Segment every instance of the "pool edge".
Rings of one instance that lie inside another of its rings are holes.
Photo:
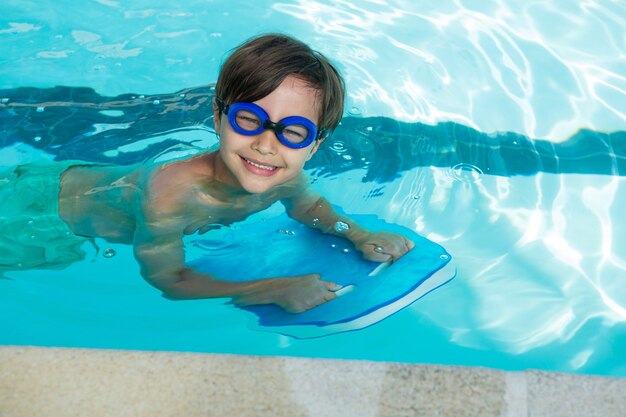
[[[322,359],[166,352],[0,346],[0,417],[15,417],[39,415],[56,416],[196,416],[339,416],[378,417],[411,415],[520,417],[525,416],[588,416],[621,417],[626,415],[626,379],[535,371],[511,372],[481,368]]]

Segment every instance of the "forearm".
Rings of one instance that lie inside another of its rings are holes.
[[[252,305],[275,304],[288,312],[295,313],[302,312],[337,297],[333,293],[341,287],[333,283],[320,280],[318,275],[312,274],[289,277],[273,278],[241,282],[232,282],[217,280],[210,275],[197,272],[190,269],[184,269],[180,274],[180,279],[172,282],[162,288],[164,297],[175,300],[186,299],[231,297],[236,305]]]
[[[357,250],[361,252],[365,259],[377,262],[385,262],[395,260],[402,256],[414,247],[414,243],[400,235],[386,232],[373,232],[361,226],[349,217],[337,213],[329,203],[322,197],[318,195],[306,202],[302,197],[298,201],[292,202],[287,206],[289,215],[293,218],[301,222],[326,233],[342,237],[352,242]],[[311,206],[311,201],[315,202]]]
[[[166,242],[162,242],[158,245],[147,243],[137,243],[134,248],[135,256],[139,264],[142,277],[150,284],[163,292],[164,297],[171,299],[190,299],[213,298],[247,296],[257,291],[261,291],[265,286],[271,285],[271,280],[239,282],[233,282],[220,280],[209,274],[195,271],[185,267],[185,258],[181,239],[173,239]]]
[[[212,275],[185,268],[181,270],[176,278],[165,282],[160,279],[158,283],[153,281],[151,283],[163,291],[163,297],[175,300],[187,299],[218,298],[226,297],[235,298],[249,296],[263,291],[264,289],[272,284],[273,279],[269,279],[240,282],[233,282],[215,279]]]
[[[367,238],[371,234],[368,230],[364,228],[347,216],[338,214],[324,197],[320,197],[307,211],[299,213],[290,213],[291,217],[311,227],[319,230],[324,233],[342,237],[347,239],[356,244]]]

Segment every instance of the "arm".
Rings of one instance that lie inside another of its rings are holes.
[[[334,210],[327,200],[319,194],[307,187],[287,198],[282,200],[290,217],[325,233],[343,237],[352,242],[357,250],[361,251],[366,259],[377,262],[395,261],[413,248],[415,244],[403,236],[387,232],[372,232],[359,225],[353,220],[346,216],[340,215]]]
[[[217,281],[209,274],[201,274],[184,267],[184,249],[181,235],[174,234],[160,235],[156,236],[147,229],[136,231],[133,246],[134,254],[140,266],[141,274],[146,281],[162,291],[164,296],[171,299],[181,299],[227,297],[254,290],[254,283],[230,283],[226,281]]]
[[[302,312],[337,297],[334,292],[341,287],[336,284],[321,280],[319,275],[311,274],[293,277],[282,277],[240,282],[233,282],[217,279],[210,274],[201,273],[185,267],[184,262],[184,250],[181,234],[157,232],[148,228],[141,228],[135,232],[134,253],[140,265],[142,275],[146,281],[163,292],[164,297],[171,299],[188,299],[232,297],[235,304],[244,305],[267,304],[275,304],[292,313]]]

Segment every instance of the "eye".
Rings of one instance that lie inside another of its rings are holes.
[[[285,127],[282,133],[285,138],[290,142],[295,143],[300,143],[304,141],[307,137],[309,133],[308,129],[301,125],[290,125]]]
[[[236,113],[236,122],[239,127],[245,130],[253,131],[259,129],[261,126],[261,122],[258,116],[250,111],[245,110],[241,110]]]

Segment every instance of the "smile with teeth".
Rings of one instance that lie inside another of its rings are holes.
[[[278,169],[279,168],[275,166],[262,164],[244,157],[241,158],[245,161],[245,162],[253,167],[254,167],[267,172],[267,173],[271,173]]]
[[[269,170],[274,170],[278,167],[273,166],[263,165],[255,162],[246,158],[244,158],[246,161],[252,165],[262,169]]]

